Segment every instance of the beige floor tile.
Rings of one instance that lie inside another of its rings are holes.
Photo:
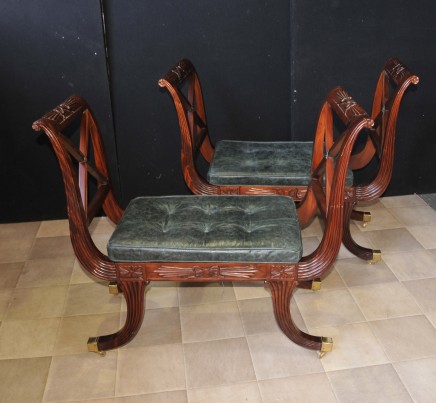
[[[436,357],[429,358],[410,361],[395,363],[394,366],[399,375],[415,402],[432,402],[435,400],[436,392]]]
[[[290,376],[323,372],[322,366],[318,357],[318,352],[304,348],[288,339],[283,333],[279,332],[267,333],[251,335],[247,337],[253,362],[257,379],[261,380],[286,377]]]
[[[370,231],[388,229],[399,228],[404,227],[404,223],[395,216],[392,213],[389,209],[384,209],[381,208],[377,209],[373,209],[371,212],[371,220],[365,228],[361,225],[358,226],[361,231],[366,232]]]
[[[145,300],[146,310],[151,309],[163,308],[178,307],[179,305],[179,284],[174,282],[151,282],[150,286],[147,289],[145,296]]]
[[[92,222],[89,227],[89,230],[91,234],[104,234],[111,235],[115,229],[116,228],[116,224],[115,224],[107,217],[96,217]]]
[[[436,260],[436,249],[431,249],[427,251],[430,253],[434,260]]]
[[[68,289],[68,286],[55,286],[51,287],[25,288],[19,288],[15,289],[8,309],[5,315],[5,319],[10,320],[60,317],[62,314]]]
[[[66,218],[61,220],[50,220],[41,222],[41,224],[37,233],[36,237],[53,237],[66,236],[70,236],[69,222]]]
[[[181,321],[183,342],[188,343],[201,341],[222,339],[235,338],[244,336],[244,331],[241,318],[239,312],[237,301],[224,302],[180,307],[180,317]]]
[[[333,391],[325,373],[312,374],[289,377],[285,378],[260,381],[259,385],[264,403],[287,403],[291,402],[300,403],[320,402],[327,403],[335,403],[336,401]]]
[[[412,402],[412,399],[391,364],[380,365],[329,372],[326,374],[329,378],[339,402],[383,403],[388,402]]]
[[[348,259],[338,260],[334,263],[335,268],[347,286],[352,287],[352,286],[376,284],[397,281],[396,277],[386,264],[382,260],[375,264],[368,264],[368,262],[356,257]]]
[[[303,238],[308,237],[322,237],[323,233],[323,230],[324,226],[319,217],[315,217],[313,221],[311,222],[309,226],[303,228],[301,234]]]
[[[33,239],[36,235],[41,224],[41,222],[28,222],[18,223],[4,224],[0,224],[0,238],[3,239],[29,239],[27,238]]]
[[[185,372],[183,356],[183,348],[181,344],[171,344],[167,345],[161,345],[144,347],[121,349],[118,352],[118,365],[116,381],[116,397],[169,391],[182,390],[186,388]]]
[[[336,269],[334,266],[322,280],[321,285],[321,289],[324,290],[330,290],[344,288],[346,287],[346,285]]]
[[[256,379],[246,339],[244,338],[237,338],[233,339],[227,339],[194,343],[188,343],[184,345],[187,382],[188,389],[221,386],[252,381]]]
[[[70,284],[73,284],[92,283],[98,282],[101,281],[90,274],[83,268],[77,258],[74,261],[73,268],[70,280]]]
[[[398,282],[377,284],[366,286],[351,287],[350,292],[368,321],[377,320],[405,316],[422,314],[422,311],[410,293],[402,283]]]
[[[4,317],[6,312],[9,306],[10,301],[11,301],[14,289],[10,288],[11,289],[0,289],[0,322]]]
[[[388,208],[417,206],[421,206],[426,205],[425,201],[415,194],[411,194],[413,195],[393,196],[380,198],[381,203]]]
[[[233,282],[233,289],[236,296],[236,299],[240,300],[247,299],[259,298],[272,297],[268,288],[263,282],[259,281],[257,282]]]
[[[110,238],[111,234],[103,233],[96,233],[92,235],[92,238],[96,247],[105,255],[107,255],[107,245]]]
[[[434,314],[426,314],[426,315],[429,320],[433,325],[436,329],[436,313],[432,313]]]
[[[120,313],[111,313],[111,314],[76,316],[62,318],[54,350],[54,355],[82,354],[87,352],[87,342],[89,337],[95,337],[114,333],[120,329]]]
[[[109,294],[108,288],[98,283],[85,284],[71,285],[69,289],[65,305],[64,316],[86,315],[91,314],[98,314],[118,312],[121,310],[121,302],[123,298],[121,295],[115,295]]]
[[[364,323],[358,323],[348,324],[336,327],[326,327],[314,329],[312,334],[315,334],[333,338],[333,350],[325,355],[321,360],[321,362],[326,371],[331,371],[352,368],[383,364],[390,362],[382,347],[367,323]]]
[[[420,279],[423,278],[436,277],[436,261],[428,250],[421,250],[419,251],[400,253],[388,253],[383,255],[383,260],[400,281]]]
[[[7,360],[0,360],[0,401],[5,402],[30,403],[41,402],[43,395],[46,382],[51,361],[51,357],[44,357],[40,358],[34,358]]]
[[[23,262],[28,259],[31,253],[35,240],[32,238],[2,238],[0,244],[0,263],[19,262]]]
[[[47,382],[44,398],[44,402],[55,402],[81,400],[87,399],[110,398],[114,396],[116,371],[117,365],[117,352],[108,352],[104,358],[96,354],[84,354],[53,357]]]
[[[180,306],[184,306],[193,305],[216,302],[233,301],[236,299],[234,291],[231,283],[181,283],[179,289],[179,294]]]
[[[436,354],[436,330],[423,314],[418,316],[411,316],[371,322],[369,324],[392,362],[396,361],[416,359],[430,356]]]
[[[414,236],[425,249],[436,249],[436,225],[424,225],[422,226],[414,226],[408,227],[409,232]]]
[[[188,397],[189,403],[233,403],[247,402],[254,403],[262,403],[262,399],[256,382],[250,382],[250,383],[231,385],[227,385],[213,388],[195,389],[188,390]]]
[[[115,403],[188,403],[186,391],[184,390],[178,390],[180,391],[175,391],[149,394],[133,396],[119,397],[114,400]]]
[[[145,311],[143,322],[139,331],[132,342],[127,345],[126,348],[150,346],[152,345],[171,344],[182,343],[182,336],[180,320],[179,308],[174,307],[172,308],[151,309]],[[126,312],[122,312],[120,327],[124,325],[126,317]]]
[[[16,262],[14,263],[6,263],[0,264],[0,290],[6,289],[15,288],[18,282],[20,276],[22,272],[24,264],[23,262]]]
[[[241,315],[246,335],[261,333],[281,332],[274,315],[273,306],[271,297],[267,298],[259,298],[248,300],[243,300],[238,302]],[[292,318],[297,327],[306,332],[306,327],[297,305],[293,298],[291,301],[291,312]]]
[[[46,319],[25,320],[11,321],[3,321],[0,328],[0,359],[42,357],[52,355],[60,322],[60,318],[50,318]]]
[[[374,209],[385,208],[387,207],[380,201],[383,199],[376,199],[378,200],[364,201],[360,201],[357,203],[356,210],[361,211],[370,211]]]
[[[309,331],[314,328],[326,326],[336,326],[348,323],[359,322],[366,321],[362,313],[347,289],[338,289],[307,293],[295,293],[295,299],[305,323]]]
[[[58,285],[69,285],[75,259],[71,257],[66,258],[45,259],[39,260],[29,260],[25,262],[21,275],[18,281],[17,287],[21,288],[34,287],[46,287]]]
[[[380,250],[384,253],[393,252],[404,252],[418,250],[422,249],[422,245],[415,239],[407,229],[403,228],[397,228],[399,229],[380,230],[376,231],[372,231],[365,233],[375,248]]]
[[[309,236],[311,237],[306,237],[302,238],[303,254],[303,256],[306,256],[315,251],[318,246],[320,243],[320,238],[313,236]]]
[[[435,278],[406,281],[404,283],[405,286],[414,297],[422,309],[424,313],[436,313],[436,276]]]
[[[100,399],[82,400],[75,400],[74,403],[113,403],[115,402],[115,398],[108,398],[104,399]]]
[[[281,331],[276,321],[273,310],[272,300],[270,296],[269,298],[259,298],[243,300],[239,301],[238,303],[245,332],[247,335],[259,333],[277,332]]]
[[[36,238],[32,250],[30,254],[29,259],[51,259],[61,257],[74,257],[74,253],[71,242],[70,237],[62,236],[63,237],[58,237]]]
[[[413,208],[408,207],[404,207],[392,208],[389,210],[397,219],[405,225],[410,227],[415,226],[425,225],[436,224],[436,211],[431,208],[432,207],[425,205],[420,206],[413,206]]]

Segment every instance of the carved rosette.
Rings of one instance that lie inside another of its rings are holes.
[[[274,264],[271,268],[271,279],[274,280],[286,280],[288,281],[292,280],[296,280],[297,276],[296,275],[296,270],[295,266],[292,266],[284,264]]]
[[[219,193],[223,195],[235,195],[240,194],[240,190],[239,186],[226,186],[224,187],[220,187],[219,189]]]
[[[163,266],[159,267],[151,272],[159,278],[162,278],[170,280],[182,280],[205,279],[215,279],[219,280],[226,279],[249,279],[256,278],[262,271],[254,266],[245,266],[223,267],[216,265],[208,267],[195,266],[191,267]]]
[[[118,268],[119,278],[122,279],[133,279],[144,280],[143,271],[143,270],[142,266],[136,265],[123,265],[119,267]]]

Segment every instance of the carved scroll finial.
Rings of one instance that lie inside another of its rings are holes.
[[[410,77],[415,77],[416,85],[418,78],[397,58],[391,58],[386,64],[384,68],[385,72],[390,76],[397,86],[402,84],[404,82]]]
[[[44,118],[52,121],[57,123],[61,125],[79,109],[82,107],[82,103],[79,97],[72,96],[44,116]]]
[[[80,96],[73,95],[49,112],[44,115],[40,120],[45,120],[51,123],[61,131],[82,111],[87,108],[86,102]],[[33,126],[37,130],[37,122],[35,122]]]
[[[170,69],[167,73],[163,78],[164,79],[159,80],[159,85],[164,86],[165,81],[169,83],[173,86],[177,86],[181,84],[193,71],[194,73],[194,68],[191,62],[187,59],[182,59]]]
[[[359,116],[363,114],[359,107],[358,107],[357,103],[346,91],[342,90],[338,92],[338,96],[337,103],[338,106],[348,118],[350,118],[354,116]]]

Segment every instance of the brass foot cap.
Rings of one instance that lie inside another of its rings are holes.
[[[381,251],[379,250],[373,250],[373,256],[371,260],[368,260],[369,265],[370,264],[374,264],[380,261],[381,259]]]
[[[319,291],[321,288],[321,279],[319,278],[315,278],[317,279],[312,280],[312,284],[311,289],[314,291]]]
[[[362,218],[363,223],[364,224],[362,224],[364,228],[366,227],[371,220],[372,217],[370,212],[363,212],[363,220]]]
[[[322,358],[327,352],[331,352],[333,348],[333,339],[330,337],[321,337],[322,341],[321,348],[319,353],[319,357]]]
[[[107,355],[105,351],[100,351],[98,347],[98,337],[90,337],[88,340],[87,344],[88,348],[88,352],[93,352],[103,356]]]
[[[118,284],[115,282],[110,282],[108,286],[109,290],[109,294],[116,295],[120,294],[119,293]]]

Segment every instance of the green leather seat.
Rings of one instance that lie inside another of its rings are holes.
[[[132,200],[108,243],[108,255],[112,261],[130,261],[134,262],[161,261],[181,262],[185,261],[204,262],[202,261],[223,262],[239,261],[244,262],[277,262],[296,263],[301,259],[302,251],[300,228],[294,202],[289,197],[277,196],[165,196],[161,197],[142,197]]]
[[[308,186],[311,180],[311,167],[313,142],[261,142],[224,140],[217,143],[214,156],[211,162],[207,177],[209,183],[220,186],[225,185],[232,185],[263,186],[267,185],[278,186]],[[346,186],[353,186],[353,171],[347,170]]]

